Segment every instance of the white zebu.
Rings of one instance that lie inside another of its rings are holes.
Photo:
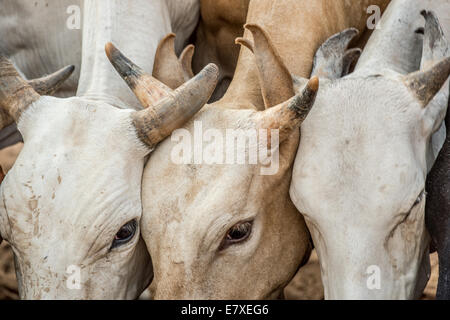
[[[121,26],[121,30],[103,30],[104,40],[108,41],[107,32],[114,33],[112,40],[120,45],[127,38],[137,39],[129,48],[134,60],[147,71],[151,73],[157,44],[163,36],[172,31],[177,34],[176,43],[177,53],[179,53],[196,26],[199,18],[199,0],[135,1],[133,6],[128,6],[126,1],[106,1],[100,4],[91,1],[77,0],[30,1],[26,0],[0,0],[0,53],[9,57],[21,73],[28,78],[36,78],[67,65],[75,65],[74,75],[65,81],[54,95],[60,97],[68,97],[76,94],[80,75],[82,55],[82,41],[87,47],[97,40],[89,37],[94,35],[98,36],[99,32],[92,33],[93,28],[113,18],[116,26]],[[124,102],[131,102],[134,108],[141,107],[122,81],[105,88],[104,83],[91,84],[83,81],[90,81],[90,68],[94,62],[84,60],[85,69],[80,90],[88,90],[87,86],[94,86],[94,90],[100,89],[117,97],[121,97]],[[21,140],[14,123],[0,133],[0,147],[4,148]],[[109,64],[104,62],[103,43],[96,48],[96,67],[109,72],[105,78],[117,78]],[[5,159],[0,158],[0,163],[7,172],[21,148],[17,145],[8,152],[13,154]],[[93,50],[85,50],[85,58],[94,57]],[[79,92],[80,96],[86,92]],[[118,87],[122,92],[117,92]]]
[[[144,159],[156,144],[191,117],[208,99],[214,88],[217,78],[217,67],[209,65],[196,77],[175,91],[170,90],[134,65],[111,44],[107,45],[107,54],[113,64],[125,72],[124,77],[137,96],[137,100],[106,59],[103,49],[107,41],[112,41],[124,48],[148,71],[152,70],[153,58],[158,42],[170,29],[168,10],[166,1],[84,1],[82,65],[77,97],[62,99],[39,95],[43,86],[48,91],[55,88],[47,83],[33,87],[21,77],[8,59],[0,55],[0,106],[2,110],[1,127],[15,120],[24,139],[24,147],[15,164],[1,185],[0,235],[11,244],[15,255],[20,297],[28,299],[74,298],[78,299],[119,298],[136,298],[148,284],[152,276],[151,262],[144,243],[139,236],[139,221],[141,214],[141,182]],[[139,108],[138,101],[148,109],[140,111],[119,108]],[[77,280],[79,267],[80,286],[67,280]],[[156,103],[162,94],[170,96]],[[179,19],[187,12],[179,12]],[[74,271],[73,278],[67,278]]]
[[[326,299],[407,299],[420,297],[429,275],[428,243],[429,237],[425,229],[424,214],[426,193],[424,189],[426,175],[436,156],[436,152],[442,144],[442,135],[434,135],[432,144],[431,137],[441,127],[448,100],[448,87],[438,94],[450,72],[450,57],[438,63],[430,45],[439,38],[429,32],[429,21],[426,26],[421,71],[410,73],[419,68],[421,52],[414,31],[424,22],[419,13],[425,6],[423,1],[395,0],[390,5],[381,21],[381,28],[372,35],[357,65],[354,73],[341,79],[339,74],[329,73],[327,55],[319,52],[313,72],[330,79],[322,79],[315,106],[301,128],[302,138],[295,163],[290,193],[295,205],[304,216],[313,238],[319,257]]]

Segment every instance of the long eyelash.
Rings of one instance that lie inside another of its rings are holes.
[[[248,230],[248,229],[251,225],[247,222],[248,223],[243,223],[235,227],[235,231],[242,232],[244,232]]]

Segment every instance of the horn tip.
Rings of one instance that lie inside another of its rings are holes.
[[[219,75],[219,68],[216,64],[212,63],[209,63],[206,67],[206,69],[208,73],[214,75],[217,79]]]
[[[170,43],[174,42],[176,37],[175,33],[171,32],[166,35],[161,39],[160,44],[162,44],[168,41],[170,41]]]
[[[235,39],[235,44],[237,44],[243,46],[247,48],[252,52],[254,52],[254,47],[253,43],[249,40],[242,37],[239,37]]]
[[[111,60],[114,55],[117,54],[118,50],[111,42],[107,42],[105,46],[105,50],[106,54],[110,60]]]
[[[319,80],[318,76],[314,76],[309,80],[307,85],[309,90],[314,91],[318,91],[319,87]]]
[[[74,66],[76,65],[70,65],[66,67],[66,71],[70,74],[72,74],[74,71],[76,67]]]
[[[253,34],[256,31],[264,32],[262,27],[258,24],[254,23],[246,23],[244,26],[244,28],[252,32]]]
[[[195,51],[195,45],[191,44],[189,44],[189,45],[185,47],[185,48],[180,56],[180,59],[182,55],[189,55],[193,56]]]

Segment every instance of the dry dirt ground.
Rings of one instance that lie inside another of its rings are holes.
[[[292,300],[303,299],[308,300],[312,299],[316,300],[324,298],[323,290],[318,259],[315,251],[313,251],[308,264],[301,268],[300,270],[291,282],[285,289],[285,298]],[[423,293],[422,300],[428,300],[435,299],[435,295],[437,287],[438,275],[438,262],[437,253],[430,254],[431,270],[431,274],[430,279]]]
[[[313,252],[309,262],[298,273],[290,284],[285,290],[285,295],[286,299],[324,299],[317,255]],[[0,300],[7,299],[17,299],[17,285],[15,277],[12,254],[8,244],[4,243],[0,247]],[[438,275],[438,260],[436,254],[431,254],[431,258],[432,274],[424,293],[422,299],[434,299],[436,290]]]

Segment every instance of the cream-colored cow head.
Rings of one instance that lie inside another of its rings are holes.
[[[248,30],[252,30],[254,42],[242,39],[238,41],[253,50],[258,62],[266,110],[258,111],[251,105],[241,105],[237,102],[220,101],[203,108],[193,119],[158,146],[144,169],[142,198],[143,202],[142,233],[152,258],[155,276],[152,285],[155,299],[257,299],[278,297],[283,289],[310,253],[310,238],[302,217],[293,206],[288,194],[292,165],[298,144],[299,132],[298,128],[312,107],[319,84],[317,78],[306,81],[301,85],[299,94],[295,94],[291,77],[265,32],[257,25],[247,25]],[[275,157],[266,162],[251,157],[270,150]],[[277,92],[270,88],[275,85],[282,89]],[[276,135],[280,144],[272,140]]]
[[[141,111],[122,110],[103,102],[78,97],[62,99],[39,95],[43,88],[22,79],[8,59],[0,56],[0,106],[4,112],[4,124],[15,120],[24,139],[24,147],[15,164],[1,185],[0,226],[1,237],[9,242],[14,252],[21,299],[95,299],[136,298],[150,282],[152,275],[151,261],[144,243],[140,237],[141,197],[141,181],[145,158],[160,141],[185,122],[206,103],[215,87],[218,71],[216,66],[209,65],[195,77],[176,90],[171,90],[141,70],[119,52],[112,44],[108,44],[106,50],[108,57],[146,109]],[[41,84],[47,88],[52,78]]]

